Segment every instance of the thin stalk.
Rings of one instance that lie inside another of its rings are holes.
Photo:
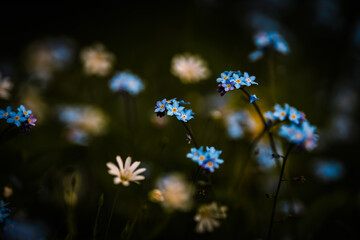
[[[93,232],[93,239],[95,240],[96,238],[97,231],[99,218],[100,216],[101,206],[102,208],[104,198],[104,194],[103,193],[100,197],[98,205],[97,216],[96,214],[95,224]]]
[[[191,138],[192,141],[195,147],[198,148],[198,146],[191,130],[187,124],[188,123],[183,122],[183,121],[180,122],[183,124]]]
[[[274,154],[278,156],[278,153],[276,148],[274,139],[272,133],[271,133],[269,125],[267,124],[265,119],[259,107],[256,102],[253,102],[252,104],[254,107],[259,116],[260,117],[265,129],[268,134],[269,139],[271,148]],[[243,92],[248,98],[250,101],[250,95],[244,88],[240,88]],[[275,158],[277,166],[278,166],[279,168],[280,164],[277,158]]]
[[[274,221],[275,213],[277,202],[278,197],[280,189],[285,168],[286,162],[291,151],[294,145],[292,144],[290,144],[287,151],[285,156],[283,158],[283,162],[279,178],[275,196],[274,195],[274,199],[272,209],[271,218],[268,232],[267,239],[270,240]]]
[[[117,201],[120,194],[120,188],[119,188],[115,197],[112,208],[108,224],[106,230],[105,239],[108,239],[108,235],[111,223],[112,217],[113,217],[113,213],[114,213]]]

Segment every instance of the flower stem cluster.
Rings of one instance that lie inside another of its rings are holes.
[[[282,108],[278,103],[274,108],[274,112],[269,111],[264,114],[268,124],[272,124],[272,122],[276,121],[280,122],[289,123],[288,125],[283,125],[280,127],[279,134],[281,136],[293,143],[308,150],[312,150],[316,147],[318,136],[315,132],[316,131],[316,127],[310,125],[306,118],[304,113],[299,111],[295,108],[291,107],[287,104]]]
[[[195,148],[191,148],[191,152],[187,154],[187,158],[189,158],[200,165],[202,168],[209,172],[214,172],[215,168],[219,168],[219,164],[225,162],[221,159],[219,157],[222,152],[222,151],[217,150],[213,147],[206,147],[206,151],[204,151],[202,145],[199,149]]]
[[[16,111],[12,111],[12,109],[9,105],[5,110],[0,109],[0,119],[3,119],[7,121],[7,123],[16,125],[18,127],[22,126],[25,130],[30,130],[34,125],[35,127],[35,123],[37,120],[33,115],[31,110],[27,110],[23,105],[19,105],[21,106],[17,108],[17,113]]]
[[[191,103],[187,103],[182,100],[177,102],[176,98],[170,100],[164,99],[160,101],[157,101],[154,112],[158,115],[156,116],[162,117],[166,114],[170,116],[176,116],[178,120],[180,120],[184,122],[188,122],[189,120],[194,118],[193,116],[194,114],[191,109],[185,109],[185,107],[180,105],[181,104],[189,104]]]
[[[222,96],[226,94],[226,92],[236,89],[239,89],[245,86],[249,87],[249,86],[253,85],[257,85],[259,84],[255,82],[255,76],[250,76],[246,71],[243,75],[240,71],[226,71],[222,73],[221,73],[220,77],[215,80],[219,83],[218,86],[218,90],[217,90],[220,94]]]

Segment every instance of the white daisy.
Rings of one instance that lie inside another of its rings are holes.
[[[214,228],[219,226],[220,224],[219,219],[227,218],[226,217],[227,206],[221,206],[219,207],[216,202],[212,203],[207,205],[204,205],[200,206],[194,218],[194,220],[198,223],[196,227],[196,232],[201,233],[207,232],[211,232],[215,229]]]
[[[140,165],[140,161],[135,161],[132,165],[131,162],[131,157],[127,157],[126,161],[124,166],[123,162],[120,156],[116,156],[116,158],[119,168],[116,165],[111,162],[109,162],[106,164],[109,169],[108,173],[115,176],[114,180],[114,184],[118,184],[121,183],[125,186],[129,186],[131,180],[132,181],[136,183],[140,183],[137,181],[143,180],[146,178],[145,177],[139,174],[147,170],[145,168],[135,169]]]
[[[172,74],[177,77],[184,83],[193,83],[207,78],[210,74],[210,72],[207,66],[207,64],[201,57],[196,55],[192,55],[188,53],[184,53],[186,54],[179,55],[175,55],[172,60],[171,69]]]
[[[1,72],[0,75],[0,98],[8,100],[10,98],[10,94],[9,92],[13,87],[13,85],[9,78],[7,77],[3,79],[2,80]]]
[[[83,49],[81,53],[81,58],[83,62],[84,68],[85,73],[89,75],[105,76],[109,74],[113,67],[113,64],[115,60],[115,56],[113,53],[106,51],[104,45],[100,44],[96,44],[96,45]]]

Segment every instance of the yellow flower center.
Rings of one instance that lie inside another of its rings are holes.
[[[131,173],[129,169],[127,169],[122,173],[120,175],[120,179],[125,182],[125,181],[129,181],[133,175],[132,172]]]
[[[8,116],[10,114],[6,112],[2,115],[4,116]]]
[[[231,88],[231,84],[227,84],[227,88]]]
[[[211,161],[206,164],[210,167],[214,166],[213,165],[213,161],[212,163]]]
[[[296,116],[294,115],[291,116],[292,119],[296,119]]]
[[[160,108],[164,108],[164,105],[161,105]]]
[[[175,108],[173,108],[173,112],[177,112],[177,109]]]
[[[182,115],[182,118],[185,119],[188,117],[186,115]]]
[[[201,161],[202,161],[206,158],[204,156],[200,156],[199,159]]]
[[[240,79],[236,79],[236,83],[240,83],[241,82]]]
[[[21,118],[19,116],[15,116],[14,119],[16,121],[17,121]]]
[[[247,82],[251,82],[251,79],[249,78],[246,79]]]
[[[229,77],[226,76],[224,76],[223,79],[225,80]]]
[[[28,123],[30,124],[32,122],[30,118],[28,118]]]
[[[281,112],[281,116],[285,116],[285,112]]]
[[[25,115],[27,115],[29,114],[25,111],[23,111],[24,116]]]

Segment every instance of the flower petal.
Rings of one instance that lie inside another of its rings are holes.
[[[127,158],[125,162],[125,167],[124,168],[125,170],[130,168],[131,162],[131,157],[130,156],[128,157]]]
[[[129,170],[130,172],[134,172],[136,168],[140,165],[140,161],[136,161],[130,166]]]
[[[119,166],[120,172],[123,172],[124,170],[123,166],[123,162],[120,156],[118,156],[120,155],[116,156],[116,160]]]
[[[146,168],[141,168],[137,170],[133,173],[133,175],[137,175],[141,173],[146,171]]]
[[[119,168],[117,167],[116,166],[116,165],[111,162],[109,162],[106,164],[109,169],[108,173],[112,175],[114,175],[119,176],[120,174]]]

